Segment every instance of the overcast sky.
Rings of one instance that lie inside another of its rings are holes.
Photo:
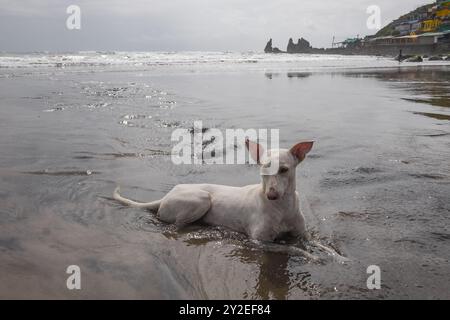
[[[285,50],[289,37],[297,38],[304,37],[315,47],[327,47],[331,45],[333,34],[339,40],[358,35],[374,34],[374,30],[367,30],[366,23],[368,16],[366,10],[369,5],[378,5],[381,9],[381,17],[383,25],[421,5],[433,2],[432,0],[264,0],[68,0],[0,0],[0,51],[70,51],[87,50],[174,51],[179,50],[234,51],[263,50],[268,38],[272,37],[275,45]],[[67,17],[66,8],[73,3],[81,8],[81,30],[67,30],[66,25]]]

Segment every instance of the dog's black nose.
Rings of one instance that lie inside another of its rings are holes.
[[[271,188],[267,194],[267,197],[268,199],[274,201],[272,200],[276,200],[280,197],[279,196],[278,192]]]
[[[267,198],[272,201],[275,200],[279,199],[278,198],[278,195],[267,195]]]

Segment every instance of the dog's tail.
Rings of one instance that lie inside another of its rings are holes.
[[[157,211],[158,210],[160,206],[161,200],[145,203],[137,202],[123,197],[119,194],[120,188],[121,187],[116,187],[113,194],[113,198],[118,201],[129,206],[135,207],[138,208],[143,208],[148,209],[153,211]]]

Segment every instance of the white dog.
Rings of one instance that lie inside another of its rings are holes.
[[[157,211],[158,219],[168,223],[173,223],[180,227],[200,220],[208,225],[223,226],[238,232],[245,233],[252,239],[271,242],[283,235],[290,235],[294,237],[308,238],[305,225],[305,220],[299,208],[299,198],[296,189],[296,166],[304,160],[307,154],[312,148],[314,142],[306,142],[298,143],[290,149],[269,150],[263,159],[263,148],[258,144],[247,140],[246,145],[252,157],[261,167],[262,182],[260,184],[241,187],[235,187],[207,184],[189,184],[177,185],[165,196],[160,200],[147,203],[139,203],[122,197],[119,193],[119,187],[114,191],[114,199],[131,206]],[[279,171],[273,175],[266,175],[264,168],[270,166],[272,162],[279,163]]]

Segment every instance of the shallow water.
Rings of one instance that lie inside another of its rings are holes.
[[[380,66],[377,58],[367,58],[368,63],[354,63],[359,69],[349,69],[351,60],[338,70],[317,67],[309,69],[309,62],[261,60],[251,64],[208,62],[200,67],[193,63],[138,68],[135,64],[111,67],[98,64],[60,68],[22,65],[0,68],[0,298],[246,298],[302,299],[333,298],[450,298],[449,251],[450,137],[450,65],[438,66],[390,68],[390,61]],[[300,140],[314,139],[316,143],[310,156],[300,167],[297,174],[302,209],[314,239],[335,249],[351,260],[343,264],[312,247],[306,248],[324,259],[319,264],[291,251],[297,244],[282,244],[287,250],[275,250],[249,241],[239,234],[216,228],[196,226],[180,231],[158,221],[148,212],[119,205],[110,198],[114,187],[120,183],[124,195],[141,200],[153,200],[161,197],[178,183],[215,183],[239,186],[259,182],[258,169],[253,166],[174,166],[170,159],[172,131],[177,128],[192,128],[194,120],[201,120],[206,128],[279,128],[281,146],[289,146]],[[73,264],[79,265],[82,271],[82,291],[66,290],[66,267]],[[380,265],[382,290],[369,291],[366,286],[368,265]]]

